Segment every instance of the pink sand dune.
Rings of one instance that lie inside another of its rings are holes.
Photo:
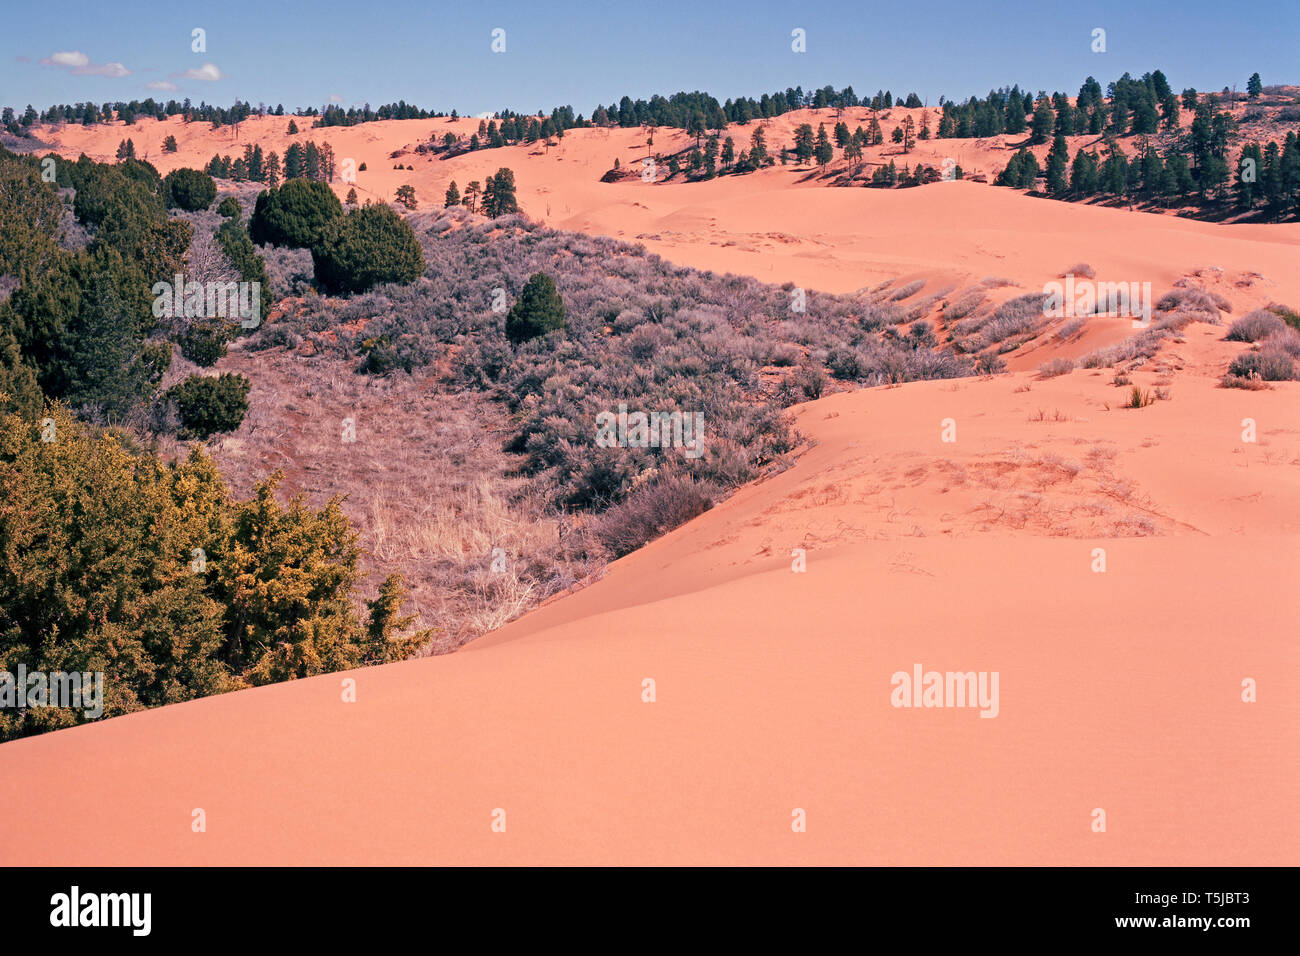
[[[205,699],[0,746],[0,798],[6,821],[0,864],[1296,864],[1300,849],[1300,682],[1297,485],[1300,385],[1257,392],[1219,390],[1210,374],[1180,374],[1169,401],[1123,411],[1108,369],[1039,380],[1031,373],[842,393],[799,408],[799,427],[817,442],[792,468],[735,496],[610,568],[604,579],[541,608],[459,653]],[[893,708],[890,677],[917,664],[929,670],[999,672],[999,709],[991,720],[970,708]],[[1181,349],[1192,363],[1219,355],[1222,331],[1192,325]],[[1258,442],[1241,441],[1242,418],[1258,422]],[[1241,701],[1243,679],[1258,681],[1258,702]],[[356,703],[341,701],[343,679],[356,679]],[[941,422],[953,418],[957,442],[941,443]],[[191,832],[194,809],[206,812],[207,832]],[[806,572],[791,570],[795,548],[806,550]],[[1106,811],[1106,832],[1092,832],[1094,809]],[[1106,550],[1106,573],[1094,573],[1095,548]],[[806,812],[806,833],[791,829],[795,810]],[[655,681],[656,702],[643,702],[644,679]],[[492,831],[495,810],[505,810],[506,832]]]

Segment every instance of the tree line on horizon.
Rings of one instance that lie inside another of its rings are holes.
[[[116,101],[97,103],[88,101],[71,104],[55,104],[40,112],[29,104],[20,117],[11,106],[0,111],[0,123],[11,135],[24,136],[38,123],[53,125],[64,124],[93,125],[109,123],[117,119],[130,126],[141,119],[150,118],[161,121],[175,116],[183,116],[186,122],[208,122],[217,127],[236,125],[253,116],[292,116],[314,119],[314,126],[349,126],[365,122],[393,119],[424,119],[445,117],[447,113],[427,110],[408,104],[403,100],[373,109],[368,103],[359,109],[354,107],[346,109],[330,103],[320,109],[314,107],[300,108],[290,114],[282,104],[273,107],[236,100],[231,107],[221,107],[204,102],[194,105],[189,97],[179,102],[173,99],[163,103],[151,97],[144,100]]]
[[[915,92],[895,98],[890,90],[878,90],[874,96],[859,97],[850,85],[839,91],[830,85],[809,91],[797,86],[762,96],[720,100],[702,91],[634,99],[625,95],[605,106],[598,103],[589,120],[568,105],[530,114],[501,109],[465,143],[451,132],[435,139],[447,153],[550,140],[573,128],[606,127],[662,127],[683,129],[697,135],[806,108],[920,108],[924,104]],[[1046,142],[1053,132],[1130,135],[1177,128],[1181,109],[1196,110],[1201,94],[1190,88],[1176,95],[1162,71],[1157,69],[1136,80],[1127,72],[1103,89],[1091,75],[1082,83],[1073,106],[1067,93],[1029,93],[1016,84],[959,102],[939,96],[941,114],[935,133],[939,138],[977,138],[1030,131],[1034,142]],[[220,125],[236,125],[252,115],[288,116],[282,104],[273,109],[238,101],[230,108],[170,100],[165,105],[151,98],[141,101],[53,106],[41,113],[29,105],[20,118],[11,107],[4,108],[0,124],[13,135],[27,135],[37,122],[97,124],[119,119],[128,124],[148,115],[158,119],[179,115]],[[459,113],[430,111],[402,101],[377,108],[307,107],[291,115],[314,119],[314,127],[347,126],[388,119],[458,118]],[[1256,100],[1264,91],[1258,72],[1248,79],[1246,97]],[[1222,94],[1206,94],[1208,100],[1231,95],[1226,86]]]

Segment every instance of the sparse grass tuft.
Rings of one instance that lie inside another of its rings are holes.
[[[1145,407],[1154,403],[1157,399],[1150,390],[1145,390],[1135,385],[1132,390],[1128,399],[1125,403],[1124,407],[1136,409]]]

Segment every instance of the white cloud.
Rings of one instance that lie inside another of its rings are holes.
[[[75,75],[95,75],[111,77],[121,77],[129,75],[130,71],[123,64],[116,62],[112,62],[104,64],[95,64],[72,70]]]
[[[328,103],[339,104],[343,103],[343,99],[339,94],[334,94],[329,97]]]
[[[40,60],[41,65],[54,66],[68,70],[72,75],[92,75],[110,77],[123,77],[129,75],[131,71],[118,61],[101,64],[92,63],[88,55],[79,51],[58,51]]]
[[[177,85],[168,81],[161,80],[157,81],[152,81],[146,84],[147,88],[155,90],[168,91],[174,91],[178,89]]]
[[[187,70],[178,76],[188,79],[211,82],[222,79],[222,74],[218,67],[210,63],[205,63],[200,67]]]
[[[70,68],[85,67],[89,65],[90,61],[87,55],[79,51],[61,51],[53,53],[39,62],[44,65],[52,65]]]

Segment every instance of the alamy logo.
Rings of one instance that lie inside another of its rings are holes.
[[[182,274],[176,274],[173,282],[161,281],[154,284],[151,291],[155,297],[152,310],[154,318],[238,318],[242,327],[248,329],[257,328],[260,323],[261,295],[260,282],[213,281],[203,282],[195,281],[185,282]]]
[[[77,885],[73,885],[69,893],[56,893],[51,898],[50,925],[56,927],[130,927],[134,936],[148,936],[151,931],[151,893],[82,893]]]
[[[52,672],[36,671],[28,672],[24,664],[19,664],[16,673],[0,671],[0,707],[9,709],[60,708],[81,709],[89,719],[97,719],[103,715],[103,672]]]
[[[617,414],[611,411],[603,411],[597,414],[595,444],[599,447],[621,447],[644,448],[679,447],[685,449],[686,458],[697,459],[703,454],[704,415],[702,411],[686,412],[628,412],[626,403],[619,402]]]
[[[923,672],[922,664],[916,663],[911,673],[899,670],[891,676],[891,705],[896,708],[914,707],[923,708],[979,707],[981,718],[995,718],[999,712],[999,672]]]
[[[1100,315],[1133,317],[1135,327],[1150,326],[1152,309],[1151,282],[1109,283],[1078,280],[1070,273],[1063,282],[1051,281],[1044,285],[1043,292],[1046,297],[1043,304],[1043,316],[1052,318]]]

